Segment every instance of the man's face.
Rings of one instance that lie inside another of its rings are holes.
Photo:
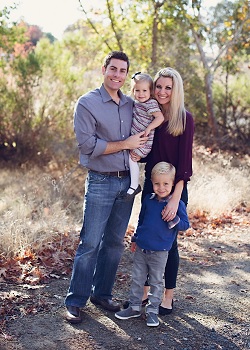
[[[109,65],[105,68],[106,67],[102,67],[102,72],[104,76],[104,85],[108,92],[109,91],[118,91],[124,84],[125,80],[127,76],[127,62],[119,59],[112,58],[110,61]]]

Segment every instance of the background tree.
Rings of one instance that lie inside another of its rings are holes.
[[[26,41],[23,35],[24,31],[25,30],[15,25],[17,23],[13,23],[10,27],[9,22],[9,17],[10,13],[15,7],[13,6],[11,7],[5,7],[1,10],[0,11],[0,52],[1,54],[0,59],[0,63],[2,67],[6,61],[7,62],[14,50],[14,46],[17,41],[22,42]]]
[[[190,26],[194,40],[197,46],[201,61],[203,65],[205,82],[207,107],[208,121],[214,136],[216,139],[218,135],[217,120],[214,112],[213,89],[213,85],[214,75],[216,71],[222,64],[223,56],[229,58],[228,53],[235,45],[245,45],[245,36],[241,34],[244,30],[244,27],[248,27],[250,22],[250,12],[247,1],[239,1],[235,2],[225,1],[217,5],[214,9],[210,8],[210,17],[206,12],[206,17],[202,14],[201,0],[192,1],[193,14],[187,13],[186,17],[190,25]],[[205,47],[207,44],[212,51],[216,51],[214,57],[206,53]]]
[[[74,65],[73,54],[66,48],[65,43],[59,43],[51,44],[48,39],[40,39],[43,35],[38,26],[29,26],[22,22],[18,24],[13,24],[14,30],[6,21],[6,27],[1,36],[2,48],[2,59],[4,63],[0,71],[0,123],[1,155],[7,160],[13,157],[19,162],[34,161],[38,163],[42,161],[47,161],[53,157],[55,145],[59,148],[58,139],[62,142],[72,138],[73,133],[72,126],[72,101],[76,99],[79,94],[77,87],[81,87],[82,73]],[[15,30],[23,35],[14,36]]]
[[[82,18],[68,27],[61,40],[55,40],[37,26],[21,22],[12,24],[8,22],[9,8],[1,11],[0,44],[1,55],[0,78],[0,129],[1,145],[14,151],[20,162],[43,159],[47,162],[53,159],[59,159],[62,164],[71,158],[75,143],[72,125],[72,115],[75,102],[80,95],[102,83],[100,65],[105,56],[111,50],[124,50],[132,60],[129,75],[136,71],[145,71],[153,76],[162,67],[171,66],[180,72],[184,81],[186,107],[194,114],[197,131],[199,125],[205,126],[202,135],[210,135],[209,123],[214,135],[222,135],[225,142],[232,138],[249,143],[249,98],[247,92],[249,88],[249,70],[247,66],[249,51],[249,11],[246,1],[238,0],[233,2],[224,1],[209,11],[203,8],[201,1],[187,2],[183,0],[107,0],[104,10],[92,10],[87,12],[82,5]],[[130,79],[128,79],[123,89],[126,94],[130,92]]]

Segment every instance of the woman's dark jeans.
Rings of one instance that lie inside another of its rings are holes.
[[[171,289],[176,288],[176,284],[178,271],[179,263],[179,256],[177,240],[177,236],[176,236],[171,249],[170,249],[164,275],[165,281],[165,288],[167,289]],[[146,178],[144,184],[142,195],[142,201],[147,194],[153,192],[153,188],[151,180]],[[187,207],[188,200],[187,185],[185,182],[181,197],[181,199],[185,204]],[[146,282],[145,285],[148,285],[148,282]]]

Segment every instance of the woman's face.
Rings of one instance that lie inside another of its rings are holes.
[[[154,93],[155,97],[159,104],[164,105],[169,103],[171,99],[173,84],[172,78],[167,77],[163,77],[161,76],[157,81],[155,87]]]

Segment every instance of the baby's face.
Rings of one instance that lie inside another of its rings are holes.
[[[146,81],[138,81],[140,82],[136,82],[136,83],[133,90],[134,95],[135,99],[136,100],[142,103],[145,102],[150,99],[150,90],[149,83]]]
[[[169,174],[154,174],[152,177],[151,181],[152,181],[154,193],[156,194],[158,199],[162,199],[168,197],[171,192],[173,185],[173,181]]]

